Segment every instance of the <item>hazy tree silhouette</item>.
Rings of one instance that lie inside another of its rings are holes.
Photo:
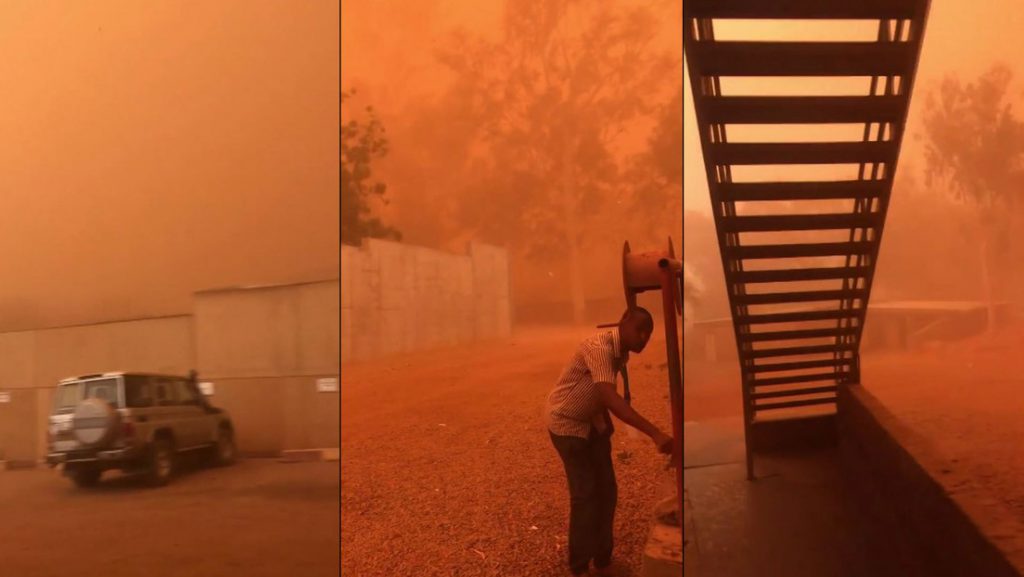
[[[341,125],[341,168],[340,181],[341,243],[357,245],[365,238],[388,238],[400,240],[401,236],[397,230],[382,223],[379,218],[372,216],[371,202],[375,198],[386,203],[386,184],[373,180],[372,164],[376,160],[388,155],[388,143],[383,126],[372,107],[368,106],[364,110],[366,118],[362,120],[350,120]],[[354,91],[341,93],[341,102],[354,95]]]
[[[683,126],[682,122],[683,90],[680,78],[680,83],[673,97],[662,105],[655,115],[656,124],[648,139],[646,150],[632,160],[627,176],[627,181],[632,191],[632,197],[629,207],[632,213],[647,226],[662,231],[669,230],[676,232],[681,230],[683,206]]]
[[[462,113],[478,120],[478,141],[469,164],[474,177],[460,194],[457,216],[485,240],[528,239],[531,251],[565,256],[574,320],[583,320],[585,297],[581,263],[588,238],[615,232],[587,225],[624,187],[615,147],[616,140],[638,118],[650,116],[661,94],[674,88],[673,75],[679,65],[678,59],[657,52],[652,46],[660,22],[648,8],[620,8],[599,0],[509,0],[505,9],[502,37],[494,41],[458,33],[439,56],[456,75],[455,89],[465,95],[466,108]]]
[[[683,154],[683,122],[682,118],[683,102],[683,89],[681,84],[674,96],[662,109],[658,117],[658,123],[649,141],[649,155],[651,162],[656,169],[656,174],[668,185],[675,185],[682,186],[683,178],[683,167],[680,161]]]
[[[939,87],[928,94],[924,121],[925,133],[926,184],[940,183],[946,185],[957,198],[973,209],[984,234],[979,244],[984,288],[989,305],[989,329],[993,327],[996,278],[1005,264],[1012,215],[1019,210],[1024,179],[1024,124],[1016,115],[1011,101],[1007,97],[1013,74],[1008,67],[998,65],[979,76],[975,81],[966,84],[951,76],[945,78]]]

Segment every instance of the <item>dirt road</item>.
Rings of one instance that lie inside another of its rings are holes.
[[[138,480],[108,472],[111,477],[95,489],[80,491],[56,472],[45,468],[0,472],[0,575],[15,577],[219,577],[223,576],[278,577],[289,575],[336,577],[339,571],[338,538],[338,467],[336,462],[283,464],[272,460],[247,460],[225,469],[191,468],[166,487],[155,489],[140,484]]]
[[[568,498],[563,470],[542,422],[543,401],[578,341],[594,329],[527,331],[508,342],[483,344],[434,353],[418,353],[372,363],[345,365],[341,379],[342,423],[342,575],[356,577],[386,577],[399,575],[537,577],[565,575]],[[613,450],[619,486],[616,551],[621,576],[637,574],[654,504],[671,492],[672,475],[646,436],[629,434],[625,425],[616,422]],[[665,431],[671,431],[663,341],[654,337],[645,352],[630,360],[630,374],[635,406]]]

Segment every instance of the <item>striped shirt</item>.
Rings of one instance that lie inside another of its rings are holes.
[[[580,344],[548,397],[545,413],[549,431],[555,435],[588,438],[594,420],[606,418],[595,383],[602,382],[615,384],[618,371],[627,358],[622,352],[618,328],[598,334],[585,340]]]

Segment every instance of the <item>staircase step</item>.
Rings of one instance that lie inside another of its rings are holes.
[[[894,141],[869,142],[817,142],[809,143],[801,142],[739,143],[727,142],[710,144],[706,154],[712,164],[727,165],[849,164],[894,162],[898,149]]]
[[[719,200],[724,202],[735,201],[779,201],[877,198],[883,196],[888,189],[889,183],[883,180],[844,180],[838,181],[783,182],[751,182],[747,183],[727,182],[712,184],[712,192],[717,194]]]
[[[861,314],[862,309],[858,308],[851,309],[821,310],[742,315],[735,317],[735,323],[741,325],[753,325],[810,321],[847,319],[858,318]]]
[[[734,297],[735,303],[740,305],[771,304],[840,300],[864,298],[868,295],[864,289],[847,289],[845,290],[834,290],[800,291],[775,293],[753,294],[739,295]]]
[[[799,407],[826,404],[836,404],[837,398],[833,396],[823,398],[799,400],[774,403],[763,403],[754,405],[755,411],[760,411]]]
[[[829,230],[865,228],[875,228],[881,225],[880,213],[871,213],[832,213],[788,215],[757,215],[724,217],[721,222],[722,230],[729,233],[748,232]]]
[[[906,76],[912,71],[915,60],[914,44],[904,42],[774,42],[752,41],[695,41],[687,44],[687,57],[693,72],[699,76],[797,76],[802,77],[825,76],[829,77],[868,76]]]
[[[764,0],[686,0],[688,18],[772,19],[831,19],[854,20],[889,19],[904,19],[911,18],[921,10],[922,0],[858,0],[854,2],[847,0],[777,0],[769,3]]]
[[[728,246],[723,248],[726,258],[731,259],[767,259],[854,255],[861,254],[865,255],[870,254],[876,246],[875,241],[854,241],[850,242],[822,243],[780,244]]]
[[[816,280],[827,280],[851,278],[864,278],[870,273],[870,267],[864,266],[851,266],[849,267],[829,267],[750,271],[740,271],[727,273],[728,281],[736,283],[766,283]]]
[[[740,342],[756,342],[818,338],[831,338],[856,334],[858,329],[855,327],[832,327],[834,328],[812,329],[803,329],[780,331],[768,331],[764,332],[740,334],[739,337]]]
[[[837,359],[829,359],[776,363],[755,365],[749,371],[755,374],[769,372],[777,372],[795,370],[800,370],[814,368],[831,368],[839,366],[849,366],[853,364],[853,358],[841,358]]]
[[[851,353],[856,351],[856,347],[852,344],[840,343],[842,344],[816,345],[774,348],[745,351],[740,350],[740,355],[742,360],[786,356],[799,356],[804,355],[849,352]]]
[[[832,386],[816,387],[789,390],[754,393],[751,396],[752,399],[757,400],[771,398],[780,398],[803,395],[829,393],[835,393],[839,387],[833,385]]]
[[[752,387],[772,386],[810,382],[835,380],[837,375],[834,371],[833,372],[820,373],[800,375],[793,375],[782,377],[774,377],[754,380],[750,383]]]
[[[794,124],[898,122],[906,107],[906,97],[902,95],[877,95],[873,96],[707,96],[700,98],[705,121],[714,124]]]

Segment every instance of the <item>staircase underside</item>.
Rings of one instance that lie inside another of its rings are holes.
[[[684,4],[684,47],[739,357],[747,431],[765,413],[810,406],[835,407],[837,387],[859,382],[859,347],[930,3],[926,0],[777,0],[687,0]],[[863,37],[833,41],[808,38],[815,29],[838,25],[869,32]],[[789,30],[797,39],[777,38]]]

